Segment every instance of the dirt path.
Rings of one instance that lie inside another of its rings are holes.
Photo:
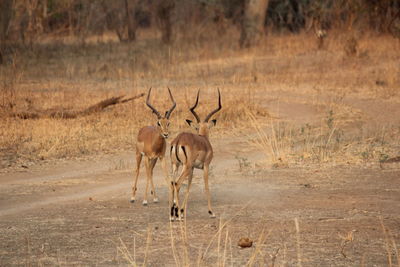
[[[399,264],[400,230],[400,169],[398,164],[359,166],[344,165],[335,167],[317,166],[288,167],[277,169],[253,167],[264,156],[248,144],[246,136],[213,140],[215,153],[210,176],[212,203],[218,218],[212,220],[208,217],[201,172],[196,171],[190,197],[186,224],[168,222],[167,192],[159,165],[155,170],[155,182],[160,200],[158,204],[141,205],[145,181],[142,169],[137,202],[133,204],[129,203],[134,165],[132,152],[109,156],[101,156],[84,161],[74,160],[26,168],[22,171],[0,174],[0,265],[98,265],[102,266],[146,263],[151,266],[166,266],[184,265],[215,266],[224,262],[228,265],[242,266],[252,260],[261,266],[275,264],[279,266],[294,266],[300,262],[303,266],[352,266],[356,265],[381,266]],[[319,123],[323,114],[315,107],[304,103],[305,97],[279,102],[267,102],[267,109],[282,119],[296,125]],[[253,247],[246,249],[238,248],[237,241],[242,237],[249,237],[255,241]],[[366,123],[382,123],[382,116],[376,118],[370,117]],[[353,107],[362,109],[365,103],[361,100],[352,102]],[[389,112],[399,112],[394,105],[382,105]],[[393,115],[392,124],[399,123]],[[373,108],[378,109],[379,105],[374,102]]]
[[[218,141],[211,177],[212,201],[218,219],[208,218],[200,171],[196,172],[189,204],[185,233],[189,243],[182,242],[182,225],[178,223],[168,224],[167,194],[159,166],[155,171],[155,180],[161,202],[144,207],[140,204],[144,186],[143,175],[140,180],[138,202],[133,204],[129,203],[133,153],[110,156],[86,162],[69,162],[42,170],[0,175],[0,241],[1,245],[0,260],[3,266],[20,264],[123,265],[134,259],[140,264],[144,262],[151,266],[184,264],[186,260],[194,264],[200,259],[202,265],[214,266],[219,262],[242,266],[261,248],[256,262],[292,266],[301,261],[304,266],[344,266],[361,264],[382,266],[388,264],[388,254],[394,264],[399,260],[393,246],[400,243],[400,172],[399,168],[383,169],[374,166],[367,169],[341,167],[327,168],[245,169],[240,170],[236,156],[245,157],[251,162],[255,162],[258,156],[254,151],[250,151],[243,140],[233,139]],[[255,246],[248,249],[239,249],[236,244],[240,237],[247,236],[255,240]],[[218,234],[219,224],[229,221],[220,232],[218,249]],[[294,218],[298,220],[300,233],[296,232]],[[256,241],[265,234],[266,242]],[[234,151],[228,151],[226,147],[234,147]],[[176,249],[174,258],[172,246]],[[174,238],[171,244],[171,232]]]

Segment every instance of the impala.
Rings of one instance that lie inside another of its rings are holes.
[[[181,133],[172,141],[170,153],[174,179],[176,176],[180,165],[183,166],[180,176],[173,185],[173,191],[172,193],[174,200],[171,207],[170,219],[173,220],[175,215],[179,221],[182,217],[182,216],[187,207],[187,202],[192,181],[194,168],[203,169],[204,177],[205,192],[207,196],[208,204],[208,212],[211,217],[215,217],[211,207],[211,201],[208,182],[209,166],[213,158],[213,149],[211,144],[209,141],[209,129],[216,125],[216,119],[209,121],[210,118],[222,108],[221,103],[221,96],[218,88],[218,107],[206,116],[205,121],[201,121],[195,110],[198,104],[199,96],[199,91],[198,91],[195,105],[189,109],[196,119],[197,123],[193,123],[190,119],[185,121],[198,132],[195,134],[185,132]],[[185,196],[182,205],[180,205],[179,198],[179,192],[182,184],[187,177],[188,181],[188,184]]]
[[[176,106],[176,104],[169,88],[168,90],[172,103],[172,107],[163,116],[150,104],[149,100],[150,100],[151,89],[150,87],[147,98],[146,104],[153,112],[157,117],[157,121],[156,126],[146,126],[140,129],[137,137],[136,150],[136,174],[132,189],[131,203],[135,202],[135,196],[137,189],[137,185],[142,157],[144,157],[147,177],[146,187],[143,201],[143,205],[147,205],[147,198],[149,186],[149,182],[151,185],[151,193],[153,196],[153,202],[158,202],[153,181],[153,170],[158,159],[160,160],[168,186],[170,186],[169,177],[164,157],[166,148],[166,140],[169,135],[169,119],[172,112]],[[170,202],[172,198],[170,195]]]

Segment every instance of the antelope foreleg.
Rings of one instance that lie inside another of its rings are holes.
[[[172,204],[171,211],[171,215],[173,210],[175,215],[178,219],[178,220],[181,219],[181,214],[183,210],[181,208],[179,198],[179,194],[180,188],[185,178],[189,175],[192,168],[185,165],[184,165],[181,173],[178,179],[177,178],[177,182],[174,183],[174,203]]]
[[[215,215],[212,210],[211,205],[211,198],[209,188],[208,179],[209,169],[209,165],[204,165],[204,178],[205,188],[205,192],[207,196],[208,206],[208,212],[210,216],[210,217],[214,218],[215,216]]]
[[[155,158],[150,160],[150,177],[151,189],[151,193],[153,196],[153,202],[157,203],[158,202],[158,198],[157,197],[153,180],[153,172],[155,165],[157,161],[157,158]]]
[[[147,205],[148,203],[147,198],[149,186],[149,183],[152,178],[151,176],[150,163],[150,159],[146,157],[145,158],[145,164],[147,177],[146,184],[146,186],[143,201],[143,205]]]
[[[193,168],[192,168],[188,175],[188,184],[187,189],[186,191],[184,200],[182,205],[182,209],[179,211],[182,213],[187,214],[187,203],[189,195],[189,192],[191,187],[193,175]]]
[[[136,153],[136,172],[132,188],[132,194],[131,201],[129,202],[134,203],[135,201],[135,197],[137,189],[137,183],[139,175],[140,170],[140,166],[142,158],[142,154],[137,152]]]

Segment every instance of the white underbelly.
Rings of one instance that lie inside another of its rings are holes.
[[[194,165],[193,163],[193,167],[199,169],[203,169],[204,165],[204,164],[203,162],[199,160],[195,160]]]

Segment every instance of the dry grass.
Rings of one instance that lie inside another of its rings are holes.
[[[276,168],[286,167],[299,164],[309,163],[350,164],[363,164],[367,162],[373,162],[377,163],[382,162],[398,153],[400,128],[393,126],[386,127],[384,126],[370,129],[360,127],[356,129],[350,129],[345,127],[348,122],[342,120],[330,109],[323,119],[321,119],[320,124],[312,125],[306,124],[299,127],[277,120],[272,119],[265,121],[258,119],[250,112],[246,113],[251,124],[256,134],[248,137],[249,144],[253,145],[263,152],[266,163]]]
[[[176,266],[234,266],[232,251],[233,250],[232,243],[236,244],[237,240],[232,240],[233,236],[229,231],[229,226],[231,222],[251,204],[251,201],[244,205],[231,217],[225,219],[221,218],[215,233],[208,238],[209,242],[204,244],[200,247],[193,246],[193,240],[189,239],[187,220],[181,221],[177,223],[170,222],[169,227],[170,245],[164,248],[170,249]],[[265,266],[266,262],[266,255],[264,250],[264,246],[269,233],[263,230],[259,235],[251,252],[250,256],[245,266]],[[116,245],[119,253],[116,257],[120,257],[131,266],[140,266],[136,259],[136,241],[131,252],[123,241],[119,239],[120,243]],[[146,261],[147,257],[151,257],[150,253],[151,237],[150,227],[148,227],[148,232],[145,244],[144,258],[142,266],[147,266]],[[271,259],[272,263],[276,259]]]
[[[196,240],[190,229],[197,226],[193,226],[188,227],[187,220],[169,224],[169,232],[170,244],[166,243],[162,248],[151,248],[151,233],[150,226],[148,226],[147,237],[141,245],[140,257],[142,262],[140,265],[136,259],[136,241],[133,242],[133,249],[129,250],[125,243],[119,238],[120,244],[117,244],[118,253],[117,258],[121,258],[123,262],[117,261],[121,264],[126,262],[131,266],[147,266],[146,259],[154,257],[158,250],[171,250],[171,256],[168,260],[174,259],[175,266],[237,266],[239,263],[232,253],[237,243],[237,237],[245,234],[240,232],[235,232],[232,223],[235,218],[242,213],[246,213],[246,209],[252,203],[250,202],[243,206],[232,216],[228,218],[220,218],[218,225],[211,233],[207,233],[207,237],[200,240]],[[247,250],[246,257],[239,266],[287,266],[286,252],[287,243],[280,244],[271,251],[271,244],[268,245],[268,237],[276,230],[271,228],[267,231],[267,223],[264,223],[257,233],[255,240],[250,248],[241,248]],[[309,256],[304,256],[302,250],[302,246],[306,247],[310,245],[302,241],[299,219],[296,216],[293,220],[293,231],[289,234],[293,237],[292,251],[294,258],[291,263],[301,267],[309,261]],[[380,216],[379,219],[383,234],[382,240],[383,244],[382,251],[387,253],[387,260],[388,266],[398,266],[400,262],[399,259],[399,253],[395,239],[388,228],[384,224],[383,220]],[[351,230],[344,235],[338,234],[341,244],[338,249],[340,254],[345,258],[349,257],[345,252],[346,245],[356,241],[354,235],[358,230]],[[360,262],[364,261],[364,254]]]
[[[271,140],[267,141],[269,148],[261,148],[272,157],[272,162],[289,161],[289,157],[308,158],[322,162],[333,159],[343,148],[350,148],[357,153],[364,153],[363,160],[377,157],[379,153],[393,153],[385,148],[372,150],[374,134],[366,136],[361,141],[351,140],[343,143],[342,136],[346,130],[342,123],[347,119],[349,125],[359,119],[352,110],[348,110],[334,99],[326,100],[331,96],[362,99],[373,97],[399,103],[399,74],[398,61],[399,41],[390,37],[366,36],[357,39],[358,53],[353,58],[347,55],[340,35],[327,39],[326,50],[320,51],[316,50],[314,37],[306,35],[271,36],[258,49],[239,51],[232,41],[238,33],[233,31],[216,42],[199,38],[186,42],[177,42],[171,46],[164,46],[150,36],[134,44],[118,44],[111,41],[86,45],[50,43],[35,46],[33,51],[16,54],[12,64],[0,67],[1,81],[0,95],[1,105],[0,153],[0,168],[12,166],[17,163],[47,159],[75,157],[133,149],[137,130],[141,127],[154,122],[154,118],[141,99],[111,108],[102,113],[71,120],[44,119],[32,120],[11,119],[6,116],[8,110],[28,110],[36,107],[47,108],[59,107],[77,109],[86,107],[105,98],[121,94],[132,95],[145,91],[151,86],[156,88],[155,106],[161,110],[168,108],[169,103],[163,100],[167,97],[165,87],[170,86],[177,100],[178,106],[172,117],[172,134],[185,129],[184,119],[192,117],[187,111],[198,88],[202,89],[200,114],[204,114],[215,105],[216,87],[222,88],[223,96],[223,111],[217,116],[219,125],[213,133],[213,138],[250,131],[248,127],[262,121],[269,123]],[[331,106],[323,111],[328,118],[322,118],[320,125],[298,127],[277,121],[270,121],[271,115],[264,103],[273,91],[285,96],[280,99],[286,101],[303,94],[305,102],[313,106],[326,107],[327,101]],[[385,129],[385,136],[397,134],[395,130]],[[256,126],[259,134],[266,129],[261,126]],[[329,125],[329,116],[335,117]],[[250,121],[247,114],[252,114]]]

